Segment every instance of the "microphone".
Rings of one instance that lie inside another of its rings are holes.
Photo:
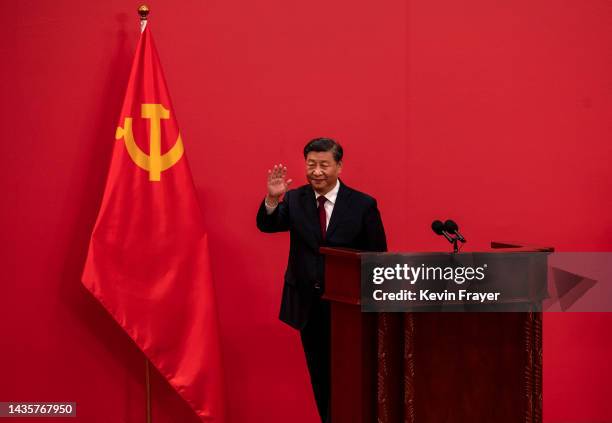
[[[438,235],[442,235],[451,243],[453,243],[453,239],[445,229],[445,225],[439,220],[434,220],[431,225],[432,230]]]
[[[446,232],[452,234],[454,234],[459,241],[463,243],[467,242],[466,240],[461,234],[458,230],[458,225],[454,221],[449,219],[445,221],[443,225],[445,233]]]

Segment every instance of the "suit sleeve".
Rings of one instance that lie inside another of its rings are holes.
[[[366,237],[367,250],[377,252],[387,252],[387,245],[385,232],[380,213],[378,209],[376,200],[374,200],[372,206],[368,208],[364,220],[365,233]]]
[[[288,231],[290,226],[290,222],[288,200],[289,192],[288,192],[272,213],[268,215],[265,205],[265,200],[262,201],[258,211],[256,220],[257,222],[257,227],[261,232],[270,233]]]

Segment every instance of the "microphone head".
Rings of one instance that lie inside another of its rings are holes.
[[[432,230],[438,235],[442,235],[444,230],[444,224],[439,220],[434,220],[431,225]]]
[[[459,229],[457,224],[452,220],[448,219],[450,220],[446,220],[443,226],[444,226],[444,230],[450,233],[455,233]]]

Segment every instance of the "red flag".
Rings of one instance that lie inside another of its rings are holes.
[[[82,281],[144,352],[149,359],[205,422],[221,422],[223,418],[222,373],[214,293],[209,267],[208,247],[195,190],[175,116],[157,53],[149,29],[145,28],[139,40],[116,133],[116,138],[102,204],[91,238]]]

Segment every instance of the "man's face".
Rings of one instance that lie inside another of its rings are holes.
[[[307,154],[306,161],[306,175],[310,184],[317,193],[325,195],[334,188],[342,168],[342,162],[335,162],[332,152],[312,152],[312,151]]]

